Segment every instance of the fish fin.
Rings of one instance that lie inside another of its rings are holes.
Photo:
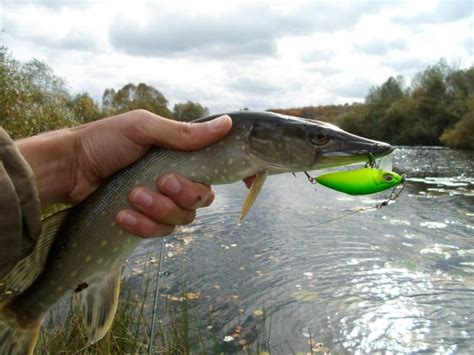
[[[44,220],[41,234],[39,237],[33,250],[30,254],[18,262],[15,266],[5,277],[2,281],[3,286],[9,293],[14,295],[20,293],[30,286],[43,270],[52,244],[55,239],[57,232],[68,212],[68,208],[59,212],[51,216]]]
[[[240,224],[250,210],[259,194],[262,188],[266,178],[268,175],[268,170],[264,170],[256,174],[256,177],[249,191],[246,199],[242,208],[238,223]]]
[[[83,321],[87,332],[89,345],[94,343],[102,339],[109,329],[113,321],[118,303],[120,284],[120,279],[121,271],[119,270],[111,274],[99,282],[89,284],[87,288],[77,294],[78,299],[83,312]]]
[[[38,338],[41,326],[43,322],[43,317],[33,324],[29,324],[27,327],[21,326],[12,310],[10,310],[8,306],[11,300],[10,300],[0,303],[0,354],[18,355],[33,354],[34,349]]]

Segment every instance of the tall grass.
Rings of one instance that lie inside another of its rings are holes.
[[[73,300],[66,302],[60,307],[56,307],[50,314],[40,335],[36,349],[36,354],[143,354],[148,352],[150,338],[151,320],[153,315],[154,285],[156,271],[148,257],[141,278],[141,282],[137,282],[137,278],[130,274],[122,280],[121,294],[115,318],[110,330],[102,340],[88,347],[87,340],[87,334],[82,322],[82,317]],[[170,298],[161,295],[156,320],[155,334],[152,354],[227,354],[226,344],[222,342],[224,335],[217,331],[212,327],[208,328],[202,325],[209,324],[210,319],[203,319],[197,316],[193,306],[198,300],[187,300],[185,286],[182,293]],[[253,344],[244,346],[238,345],[238,350],[251,354],[258,354],[268,350],[269,344],[270,329],[265,319],[261,324],[262,328]],[[234,346],[230,352],[236,351]]]

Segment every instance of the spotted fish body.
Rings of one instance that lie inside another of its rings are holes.
[[[122,209],[128,206],[128,192],[136,186],[147,186],[154,189],[156,179],[166,173],[176,173],[195,181],[210,184],[227,184],[255,175],[258,179],[251,189],[244,207],[248,212],[267,175],[288,172],[304,171],[365,161],[369,150],[375,157],[387,154],[392,150],[389,145],[352,135],[330,124],[269,113],[238,112],[229,114],[234,122],[231,132],[220,141],[202,150],[187,152],[153,148],[142,158],[113,176],[83,202],[76,206],[51,217],[44,222],[43,232],[33,253],[18,264],[2,283],[19,294],[0,304],[0,353],[8,352],[15,354],[32,353],[39,329],[48,310],[65,295],[75,291],[84,311],[84,319],[90,344],[100,340],[109,329],[115,313],[119,292],[120,270],[125,260],[139,243],[141,239],[124,231],[115,222],[115,216]],[[212,116],[198,121],[209,120],[217,116]]]

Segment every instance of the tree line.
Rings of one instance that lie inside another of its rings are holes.
[[[370,89],[364,103],[357,103],[341,105],[312,106],[286,109],[271,109],[270,111],[331,122],[352,133],[400,145],[443,145],[474,149],[474,65],[467,69],[455,69],[442,60],[436,64],[428,67],[416,75],[408,87],[402,77],[391,77],[381,85]],[[6,129],[13,138],[19,138],[62,127],[72,126],[135,109],[145,109],[167,118],[187,121],[207,115],[209,110],[199,103],[189,101],[175,104],[171,111],[168,101],[160,91],[153,87],[144,83],[134,84],[130,83],[119,89],[105,88],[100,105],[87,93],[71,94],[68,89],[65,80],[55,75],[52,69],[45,63],[35,59],[22,64],[14,58],[5,46],[0,48],[0,125]]]
[[[444,60],[440,60],[437,64],[429,66],[415,75],[410,86],[406,86],[402,76],[388,78],[382,85],[373,87],[369,91],[364,103],[360,103],[332,106],[316,106],[288,109],[276,109],[271,111],[313,119],[314,118],[334,123],[349,132],[398,145],[444,145],[455,147],[474,149],[474,65],[466,69],[457,69],[448,65]]]

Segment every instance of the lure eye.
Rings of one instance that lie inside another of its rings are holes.
[[[393,176],[389,174],[385,174],[383,177],[386,182],[391,182],[393,180]]]
[[[320,131],[315,134],[311,134],[309,138],[310,142],[316,145],[323,145],[327,143],[328,143],[329,139],[328,135],[324,132]]]

